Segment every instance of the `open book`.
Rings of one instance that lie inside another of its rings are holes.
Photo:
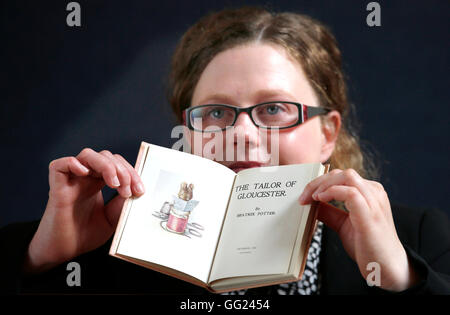
[[[212,292],[222,292],[246,288],[296,281],[301,277],[305,266],[307,254],[316,224],[317,212],[314,205],[300,206],[298,199],[306,184],[326,171],[326,167],[319,163],[263,167],[246,169],[237,174],[230,169],[214,161],[190,154],[142,142],[136,164],[136,168],[146,188],[146,193],[138,198],[132,197],[125,202],[110,250],[111,255],[204,287]]]

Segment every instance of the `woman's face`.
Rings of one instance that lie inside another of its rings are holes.
[[[301,103],[311,106],[319,106],[317,98],[306,77],[299,63],[292,59],[283,48],[269,44],[253,43],[232,48],[218,54],[208,65],[202,74],[194,91],[191,105],[195,106],[206,104],[227,104],[242,107],[247,107],[260,103],[271,101],[288,101]],[[338,113],[334,111],[329,114],[333,123],[327,127],[321,123],[319,116],[312,118],[300,125],[289,129],[279,130],[278,148],[272,144],[270,136],[263,138],[258,128],[253,123],[247,113],[240,113],[235,124],[236,132],[232,139],[228,138],[223,142],[224,158],[227,150],[234,149],[234,154],[229,156],[227,160],[219,162],[236,171],[250,167],[277,164],[281,165],[314,162],[324,162],[331,156],[340,123],[340,118]],[[210,139],[211,134],[200,134],[192,131],[190,142],[204,149]],[[237,149],[239,136],[245,139],[245,161],[251,163],[238,163]],[[263,149],[273,157],[278,156],[270,162],[263,161],[261,152]],[[267,142],[267,147],[262,145]],[[274,152],[275,147],[279,152]]]

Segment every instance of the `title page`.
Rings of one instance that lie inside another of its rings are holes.
[[[251,169],[240,172],[235,182],[228,211],[210,279],[212,281],[222,278],[241,276],[287,273],[299,226],[302,220],[308,217],[304,214],[310,210],[309,206],[300,206],[298,199],[305,186],[315,175],[320,164],[302,164],[296,165],[277,166],[268,168]]]

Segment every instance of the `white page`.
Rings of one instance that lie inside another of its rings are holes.
[[[181,271],[206,282],[210,269],[233,181],[236,174],[232,171],[216,162],[193,155],[157,146],[151,144],[141,176],[146,189],[146,193],[133,201],[118,247],[117,253],[169,267]],[[195,223],[191,230],[196,230],[194,235],[185,230],[187,236],[166,231],[167,227],[160,210],[165,202],[173,202],[173,196],[177,196],[179,191],[181,182],[193,183],[194,187],[192,200],[199,201],[191,212],[189,218],[189,223]]]
[[[284,273],[288,271],[290,260],[301,220],[305,220],[307,216],[301,217],[310,206],[300,206],[298,199],[307,183],[315,176],[321,166],[317,163],[279,166],[276,173],[268,170],[258,169],[251,169],[240,172],[236,179],[228,211],[209,282],[222,278],[241,276],[262,275]],[[255,192],[269,192],[271,191],[280,191],[281,196],[270,198],[263,197],[257,198],[237,199],[239,195]],[[280,188],[255,189],[254,184],[264,182],[280,182]],[[237,191],[238,187],[249,183],[248,190]],[[292,187],[285,187],[289,181],[297,181]]]

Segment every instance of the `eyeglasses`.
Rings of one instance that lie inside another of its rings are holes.
[[[271,129],[284,129],[296,126],[315,116],[327,114],[331,110],[323,107],[315,107],[293,102],[276,101],[257,104],[246,108],[222,104],[207,104],[188,108],[183,111],[183,116],[186,126],[191,130],[203,132],[214,132],[223,131],[235,124],[240,113],[244,112],[248,114],[255,125],[260,128]]]

